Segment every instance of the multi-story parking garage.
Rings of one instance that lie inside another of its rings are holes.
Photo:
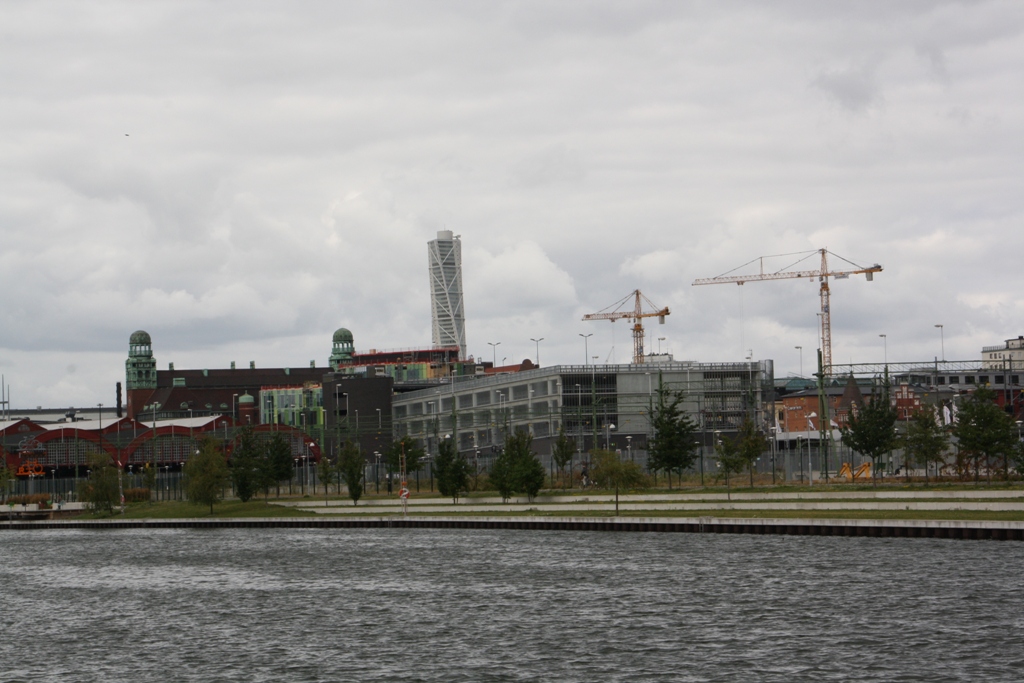
[[[659,386],[682,395],[682,407],[700,427],[702,443],[710,444],[716,432],[729,434],[748,416],[761,426],[770,414],[774,370],[771,361],[728,363],[675,362],[635,365],[555,366],[480,378],[457,378],[455,382],[394,396],[392,408],[396,437],[408,436],[424,443],[432,454],[439,439],[454,438],[461,452],[488,452],[501,445],[507,432],[527,430],[533,435],[537,453],[548,454],[560,428],[576,440],[579,452],[586,452],[594,446],[616,448],[644,461],[650,432],[650,410],[656,401]]]

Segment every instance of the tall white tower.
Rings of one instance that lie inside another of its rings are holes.
[[[432,324],[432,341],[435,346],[458,346],[460,359],[466,358],[466,341],[461,264],[461,239],[450,231],[445,230],[437,232],[437,238],[428,243],[429,268],[431,292]]]

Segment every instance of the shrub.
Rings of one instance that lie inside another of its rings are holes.
[[[140,487],[142,488],[132,488],[124,490],[125,503],[141,502],[149,502],[151,498],[150,488]]]
[[[39,504],[41,509],[48,507],[51,496],[45,493],[41,493],[37,494],[29,494],[15,495],[8,497],[8,504],[18,505]]]

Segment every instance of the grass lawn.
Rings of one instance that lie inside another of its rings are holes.
[[[154,503],[133,503],[128,505],[123,516],[116,512],[111,516],[86,513],[74,519],[168,519],[210,517],[209,506],[202,506],[180,501],[163,501]],[[315,517],[315,513],[298,508],[267,504],[262,500],[254,500],[244,503],[237,500],[229,500],[214,505],[213,517],[221,518],[288,517]]]

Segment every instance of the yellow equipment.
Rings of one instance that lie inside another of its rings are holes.
[[[866,462],[858,466],[856,470],[851,472],[851,467],[849,463],[843,463],[838,475],[839,476],[846,476],[852,481],[858,478],[864,478],[866,479],[871,477],[871,462]]]

